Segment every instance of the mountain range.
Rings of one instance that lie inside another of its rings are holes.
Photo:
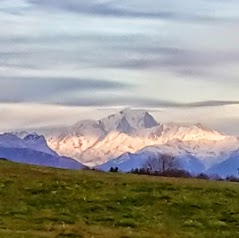
[[[145,111],[127,109],[114,114],[100,120],[86,120],[77,122],[75,125],[67,127],[43,131],[44,137],[24,132],[6,134],[0,135],[0,157],[4,157],[17,160],[20,156],[27,163],[35,163],[56,167],[62,167],[78,169],[83,166],[94,167],[106,171],[113,167],[118,167],[120,171],[127,172],[133,169],[143,167],[146,162],[151,158],[160,158],[160,155],[167,153],[172,154],[176,159],[179,167],[193,173],[200,173],[217,174],[221,176],[238,175],[239,161],[239,137],[228,136],[199,124],[188,126],[184,126],[174,123],[161,124],[154,119],[152,115]],[[42,154],[43,160],[38,154]],[[35,153],[36,157],[31,153]]]
[[[6,133],[1,135],[0,136],[0,158],[5,158],[11,161],[29,164],[37,165],[54,167],[58,168],[73,169],[80,169],[84,167],[82,164],[68,157],[60,156],[48,146],[46,141],[44,137],[36,134],[29,134],[22,138],[19,136],[23,133],[18,134],[14,133]]]

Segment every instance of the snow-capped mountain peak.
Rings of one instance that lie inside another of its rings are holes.
[[[56,152],[51,149],[50,149],[44,136],[36,134],[37,133],[33,133],[29,134],[22,139],[23,143],[24,143],[26,148],[29,148],[40,152],[44,152],[44,153],[56,156],[59,155]]]
[[[47,142],[46,141],[44,137],[45,136],[41,136],[35,133],[30,133],[32,134],[28,134],[22,139],[26,142],[33,142],[33,143],[37,141]]]
[[[89,120],[83,120],[78,122],[74,125],[73,126],[69,131],[72,135],[79,136],[86,136],[84,135],[96,136],[100,137],[105,135],[105,133],[104,128],[100,125],[99,121]]]
[[[23,139],[28,135],[30,134],[26,131],[15,131],[17,132],[13,132],[9,133],[11,134],[18,137],[19,138]]]
[[[132,134],[132,133],[141,129],[151,128],[159,124],[157,122],[148,112],[141,110],[136,110],[126,109],[124,110],[119,112],[119,113],[111,115],[99,121],[100,125],[103,125],[104,129],[108,132],[116,130],[116,131],[120,131],[127,134]]]

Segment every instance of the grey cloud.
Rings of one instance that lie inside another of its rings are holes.
[[[89,94],[89,99],[98,91],[102,91],[107,92],[113,90],[122,90],[131,87],[122,83],[109,81],[105,80],[87,79],[67,78],[42,78],[36,77],[26,78],[22,77],[17,78],[5,77],[7,78],[0,77],[0,102],[31,102],[48,103],[60,101],[64,102],[64,97],[71,97],[71,94],[75,93],[78,94],[85,93]]]
[[[204,22],[225,21],[229,20],[228,17],[218,17],[208,14],[197,14],[197,8],[195,12],[190,9],[186,12],[180,12],[179,9],[172,7],[174,5],[171,5],[171,8],[163,6],[166,4],[162,1],[157,2],[153,1],[149,2],[148,5],[152,4],[152,6],[155,6],[154,11],[146,11],[143,7],[135,8],[134,9],[130,8],[124,7],[124,2],[120,5],[115,3],[120,3],[116,1],[99,2],[91,0],[86,1],[66,0],[28,0],[29,3],[49,9],[59,9],[83,14],[87,14],[103,16],[107,16],[123,18],[137,18],[160,19],[172,20],[189,21],[199,21]]]
[[[239,101],[222,101],[218,100],[212,101],[204,101],[188,103],[179,103],[171,101],[150,100],[146,100],[144,105],[142,106],[153,107],[166,107],[185,108],[190,108],[209,107],[213,107],[229,105],[239,105]],[[136,105],[139,106],[141,105]]]
[[[222,101],[218,100],[220,101],[206,101],[191,103],[183,105],[181,106],[184,107],[210,107],[219,106],[234,105],[239,105],[239,101]]]
[[[219,67],[228,65],[233,64],[239,64],[239,51],[230,51],[226,52],[222,51],[201,51],[164,47],[155,47],[144,49],[143,45],[141,48],[129,49],[128,57],[122,60],[121,61],[122,57],[116,62],[111,61],[110,64],[111,67],[127,69],[144,69],[165,69],[171,72],[185,76],[191,76],[200,75],[207,76],[208,81],[215,78],[210,71],[212,67],[218,66]],[[121,54],[127,51],[123,47],[121,50]],[[106,61],[105,66],[108,65]],[[217,75],[218,79],[221,77]]]
[[[185,76],[193,76],[198,75],[207,77],[210,76],[210,80],[215,78],[210,71],[211,67],[225,65],[233,63],[239,63],[239,52],[236,50],[232,51],[214,50],[191,50],[184,48],[170,47],[165,45],[158,40],[152,40],[144,34],[129,34],[125,35],[117,34],[98,34],[69,35],[65,35],[43,36],[39,38],[33,37],[24,37],[8,39],[4,37],[0,39],[0,44],[3,50],[6,42],[13,45],[13,50],[0,52],[0,66],[11,68],[38,69],[64,68],[66,66],[76,70],[82,68],[114,68],[139,70],[155,69],[159,70],[161,69]],[[38,48],[39,44],[43,47]]]
[[[237,50],[231,51],[222,51],[208,50],[207,52],[202,50],[201,51],[189,50],[185,50],[178,54],[174,54],[164,58],[159,62],[158,66],[168,68],[169,70],[181,75],[182,76],[188,76],[191,78],[195,76],[203,76],[207,80],[225,80],[225,76],[218,75],[216,71],[211,71],[212,67],[226,67],[231,64],[239,64],[239,53]],[[228,75],[227,78],[232,80],[231,76]]]
[[[22,1],[17,2],[13,2],[13,5],[9,4],[9,1],[5,0],[0,0],[0,14],[1,12],[6,13],[12,15],[24,15],[24,12],[29,9],[29,7],[27,1],[24,2],[24,0],[21,2]]]
[[[210,107],[214,107],[230,105],[239,105],[239,101],[222,101],[218,100],[212,101],[204,101],[188,103],[180,103],[173,101],[162,100],[154,99],[150,99],[146,98],[138,97],[137,96],[133,98],[125,96],[119,97],[121,96],[115,96],[117,97],[111,96],[106,94],[106,95],[101,96],[103,95],[93,97],[85,96],[80,97],[79,100],[75,100],[74,98],[69,100],[65,100],[62,102],[57,104],[68,106],[75,106],[98,107],[109,107],[120,106],[146,108],[195,108]]]
[[[230,105],[239,105],[239,101],[223,101],[219,100],[194,102],[188,103],[179,103],[174,101],[143,98],[144,97],[127,97],[123,92],[135,89],[131,85],[115,82],[105,80],[87,79],[65,78],[12,78],[9,77],[0,79],[0,102],[9,103],[20,103],[25,102],[63,105],[68,106],[82,106],[89,107],[120,106],[141,107],[150,108],[165,108],[169,107],[174,108],[188,108],[211,107]],[[122,92],[122,95],[118,94],[111,94],[112,90]]]
[[[224,65],[230,63],[239,63],[239,52],[235,51],[227,52],[219,51],[215,51],[211,50],[206,52],[207,51],[201,51],[182,49],[176,49],[172,48],[171,50],[166,50],[167,53],[163,53],[165,52],[159,48],[158,50],[154,48],[154,55],[156,55],[156,59],[152,59],[152,62],[149,62],[148,65],[157,66],[168,66],[172,68],[174,67],[177,68],[184,68],[185,66],[194,68],[195,66],[196,68],[203,67],[209,67],[222,64]],[[157,58],[157,56],[162,56],[162,55],[166,57],[161,58]]]
[[[57,34],[50,36],[46,35],[39,37],[35,37],[31,36],[11,38],[2,36],[0,40],[0,45],[2,49],[0,53],[0,65],[7,67],[37,68],[35,69],[48,68],[59,66],[64,67],[65,64],[70,65],[77,68],[77,66],[81,67],[87,65],[91,67],[100,67],[111,66],[112,61],[114,65],[116,60],[123,61],[126,55],[130,55],[133,49],[130,50],[130,46],[133,46],[133,42],[141,42],[146,38],[141,35],[131,34],[124,36],[117,34],[91,34],[71,35]],[[13,45],[10,49],[9,45]]]
[[[64,67],[65,64],[73,66],[75,68],[81,67],[87,65],[90,67],[98,67],[125,68],[127,69],[140,67],[145,68],[157,63],[157,57],[173,56],[184,52],[182,51],[184,50],[171,47],[156,46],[156,43],[152,44],[144,43],[148,41],[148,39],[145,35],[137,34],[129,34],[123,36],[119,34],[85,34],[79,36],[59,35],[49,37],[47,36],[38,38],[30,37],[24,37],[11,39],[7,38],[0,39],[0,44],[3,50],[6,43],[15,46],[9,51],[4,51],[0,52],[0,65],[2,66],[15,68],[36,68],[34,69],[49,68],[59,66]],[[41,44],[41,48],[37,47]]]
[[[172,57],[167,60],[165,60],[165,64],[167,64],[173,66],[183,66],[187,65],[194,66],[209,66],[234,62],[239,62],[239,52],[231,51],[232,52],[214,51],[206,51],[208,52],[202,51],[188,50],[181,54],[174,54],[173,57]]]
[[[217,51],[213,50],[207,51],[199,51],[160,45],[156,45],[156,43],[144,43],[148,37],[139,35],[128,36],[126,43],[121,38],[117,39],[117,36],[108,36],[105,41],[99,38],[97,43],[97,35],[93,35],[88,37],[88,42],[85,42],[88,36],[80,37],[63,37],[64,41],[64,46],[60,43],[51,39],[48,41],[47,37],[43,39],[46,43],[46,47],[39,49],[35,45],[35,38],[24,44],[23,51],[21,48],[21,44],[15,43],[15,52],[0,52],[0,66],[11,68],[36,69],[49,69],[69,67],[73,69],[90,68],[108,68],[132,70],[143,70],[154,69],[159,70],[163,69],[184,76],[204,76],[210,80],[216,79],[211,72],[211,67],[239,63],[239,51]],[[40,45],[42,40],[36,39]],[[73,42],[78,38],[77,42]],[[219,81],[220,76],[217,75]]]

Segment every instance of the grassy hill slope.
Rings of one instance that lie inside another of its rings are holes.
[[[199,238],[239,237],[239,184],[223,182],[212,182],[189,179],[175,179],[130,175],[110,174],[87,171],[69,171],[16,164],[0,160],[0,237],[7,238],[56,238],[71,238],[75,237],[96,238],[100,237],[107,238],[135,238],[139,237],[182,238],[194,237]]]

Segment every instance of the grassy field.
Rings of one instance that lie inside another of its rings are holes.
[[[189,179],[174,179],[133,175],[111,174],[87,171],[68,171],[15,164],[0,160],[0,238],[7,238],[71,238],[75,237],[96,238],[101,237],[106,238],[149,237],[186,238],[190,237],[203,238],[214,238],[239,237],[239,184],[223,182],[212,182]]]

